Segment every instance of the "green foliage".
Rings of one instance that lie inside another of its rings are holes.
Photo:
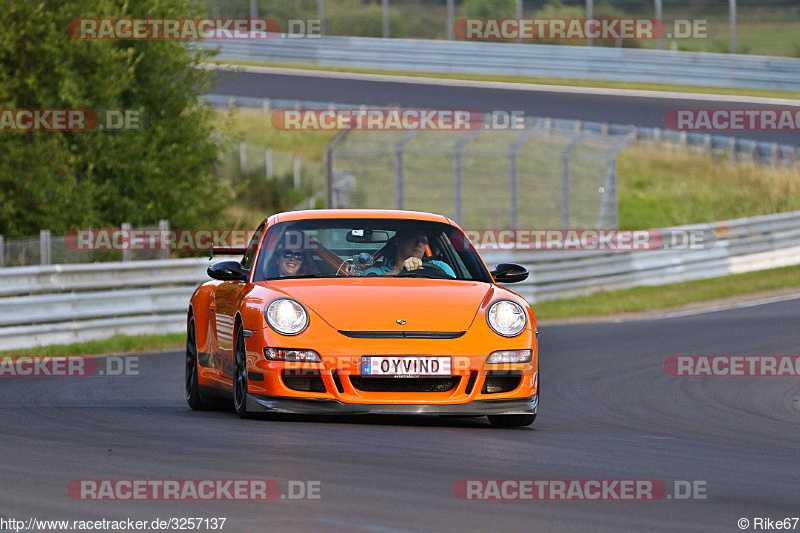
[[[154,0],[146,3],[121,0],[45,0],[38,2],[0,2],[0,20],[4,20],[4,30],[0,35],[0,109],[114,109],[135,110],[147,118],[146,128],[135,131],[0,132],[0,234],[10,237],[34,234],[44,227],[58,233],[78,227],[118,226],[122,221],[145,226],[167,217],[175,227],[209,226],[229,201],[229,194],[211,172],[218,153],[211,130],[212,109],[198,103],[197,97],[212,81],[212,73],[194,68],[210,54],[191,50],[186,41],[162,41],[75,40],[66,33],[67,23],[73,18],[177,18],[201,16],[190,0]]]
[[[515,0],[465,0],[462,5],[461,10],[461,17],[468,18],[512,18],[516,16]]]
[[[544,6],[536,12],[536,18],[540,18],[544,19],[549,18],[585,18],[585,11],[584,7],[571,5],[571,6],[564,5],[563,1],[559,0],[553,0],[546,2]],[[594,15],[596,18],[600,16],[596,11]]]

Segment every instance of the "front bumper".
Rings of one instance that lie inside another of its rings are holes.
[[[336,415],[353,415],[372,414],[395,415],[442,415],[467,416],[537,414],[538,395],[528,398],[521,398],[486,400],[476,400],[460,404],[368,404],[346,403],[334,399],[302,398],[247,394],[247,411],[301,414]]]

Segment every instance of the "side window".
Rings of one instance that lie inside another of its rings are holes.
[[[242,267],[249,270],[252,266],[258,250],[258,246],[266,224],[262,224],[255,232],[241,261]]]

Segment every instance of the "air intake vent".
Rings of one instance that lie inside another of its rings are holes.
[[[489,371],[482,390],[482,394],[492,394],[514,391],[521,383],[522,373],[518,371],[509,371],[493,372]]]
[[[348,337],[355,338],[380,339],[406,338],[423,339],[453,339],[458,338],[464,335],[466,331],[454,332],[422,331],[347,331],[339,330],[339,333]]]

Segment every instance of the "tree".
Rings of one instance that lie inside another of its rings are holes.
[[[193,48],[186,41],[80,40],[69,37],[66,24],[76,18],[192,18],[202,16],[190,0],[153,0],[146,2],[119,0],[44,0],[37,2],[0,2],[0,16],[4,30],[0,35],[0,109],[77,109],[138,110],[146,125],[139,131],[46,131],[32,132],[0,131],[0,234],[10,237],[34,234],[45,227],[59,233],[78,227],[110,227],[127,221],[135,225],[155,224],[161,217],[170,219],[174,227],[201,227],[220,222],[220,214],[231,199],[226,187],[213,176],[213,165],[218,155],[210,121],[212,110],[197,99],[213,80],[213,73],[196,68],[210,54]]]

